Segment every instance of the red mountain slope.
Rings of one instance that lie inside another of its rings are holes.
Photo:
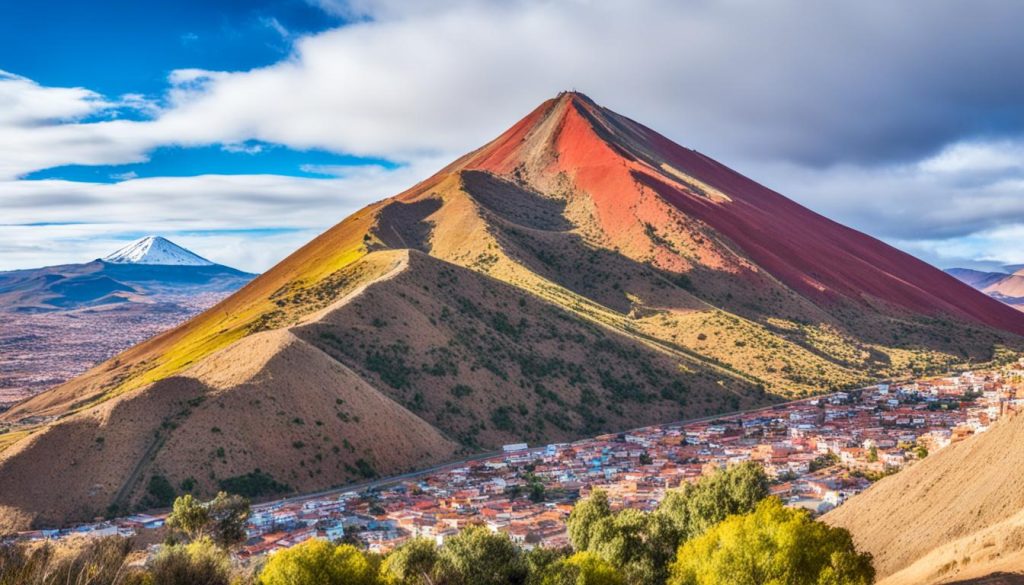
[[[597,105],[581,94],[571,93],[545,103],[494,142],[473,154],[459,167],[509,175],[525,161],[535,158],[538,133],[552,142],[555,157],[544,170],[549,173],[567,172],[573,176],[577,187],[591,195],[601,227],[611,243],[626,249],[643,235],[639,219],[655,222],[669,219],[644,206],[652,192],[688,216],[706,224],[743,251],[752,262],[792,288],[817,301],[827,301],[838,296],[854,299],[872,297],[921,314],[947,313],[1024,335],[1024,321],[1019,314],[970,291],[954,278],[917,259],[875,239],[823,217],[698,152],[680,146],[650,129]]]

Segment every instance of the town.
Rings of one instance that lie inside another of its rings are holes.
[[[1023,358],[1011,366],[944,377],[885,383],[862,389],[830,394],[747,412],[680,423],[659,425],[567,443],[533,447],[524,444],[506,445],[500,453],[422,473],[373,482],[368,486],[253,505],[248,527],[248,539],[236,554],[243,563],[314,537],[358,543],[373,552],[387,552],[411,537],[428,537],[440,543],[469,524],[482,524],[524,546],[562,547],[568,544],[565,523],[575,501],[597,489],[605,490],[614,506],[652,510],[668,490],[718,469],[743,461],[759,461],[773,480],[772,492],[790,505],[819,514],[839,505],[877,480],[973,434],[983,432],[999,418],[1017,412],[1024,397],[1024,362]],[[137,515],[60,530],[43,530],[16,534],[22,540],[57,539],[72,536],[134,535],[161,528],[163,515]]]

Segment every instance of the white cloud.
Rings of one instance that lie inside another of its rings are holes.
[[[23,127],[32,128],[40,125],[78,120],[87,116],[114,107],[99,94],[84,88],[56,88],[44,87],[29,79],[4,71],[0,69],[0,127]]]
[[[0,255],[5,270],[88,260],[107,254],[142,233],[165,235],[194,247],[196,252],[218,262],[253,271],[264,270],[319,233],[366,204],[404,190],[437,167],[429,166],[409,166],[390,171],[368,166],[339,178],[311,179],[273,175],[212,175],[131,179],[109,184],[48,180],[0,182]]]
[[[206,215],[226,217],[221,224],[253,227],[272,221],[303,229],[324,228],[370,197],[396,192],[445,161],[489,140],[545,98],[569,87],[585,91],[599,102],[705,152],[832,217],[894,241],[947,240],[1024,221],[1019,159],[1024,131],[1024,78],[1006,73],[1024,68],[1023,4],[990,0],[961,4],[950,0],[873,3],[779,1],[768,4],[742,1],[608,0],[447,0],[427,3],[396,0],[307,0],[358,22],[294,41],[294,52],[282,62],[250,71],[228,72],[183,69],[172,72],[160,106],[139,96],[109,100],[82,88],[45,88],[22,78],[0,75],[0,178],[12,179],[33,170],[63,164],[117,164],[141,161],[155,147],[220,144],[225,149],[244,149],[253,141],[379,157],[409,163],[400,171],[317,168],[340,177],[326,180],[283,179],[240,185],[237,179],[198,177],[190,183],[164,179],[135,180],[112,186],[0,184],[0,202],[33,196],[27,214],[51,215],[44,202],[74,195],[82,215],[101,217],[114,212],[119,226],[145,217],[166,219],[166,226],[217,224]],[[88,121],[115,107],[137,107],[153,119]],[[309,208],[306,214],[263,203],[289,197]],[[347,193],[345,203],[321,198],[326,187]],[[110,208],[116,197],[125,200],[132,213]]]

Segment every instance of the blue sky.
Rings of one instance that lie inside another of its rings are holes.
[[[190,67],[229,71],[246,70],[275,63],[290,54],[292,38],[342,25],[345,20],[303,0],[153,0],[142,2],[135,0],[105,0],[101,3],[74,1],[6,3],[0,21],[0,53],[3,57],[3,68],[48,86],[83,86],[107,95],[138,93],[159,97],[166,88],[168,73],[175,69]]]
[[[209,258],[252,271],[264,270],[321,231],[373,200],[401,191],[464,152],[481,145],[559,90],[573,88],[766,184],[821,213],[901,247],[937,265],[990,267],[1024,262],[1024,79],[1006,72],[1024,70],[1024,5],[1008,0],[918,0],[881,4],[834,2],[703,0],[452,0],[303,0],[8,3],[0,20],[0,270],[86,260],[105,254],[142,233],[163,234]]]

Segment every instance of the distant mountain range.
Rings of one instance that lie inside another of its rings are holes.
[[[148,235],[106,257],[92,262],[4,272],[0,272],[0,312],[62,311],[124,303],[146,303],[173,302],[202,293],[232,293],[256,276],[211,262],[161,237]]]
[[[136,241],[106,257],[90,262],[0,273],[0,408],[64,381],[132,345],[181,323],[248,283],[255,275],[213,263],[161,237],[149,236]]]
[[[1003,271],[991,272],[960,268],[953,268],[946,271],[963,282],[985,293],[994,298],[1024,311],[1024,266],[1004,266]]]
[[[191,485],[201,496],[244,481],[273,492],[315,490],[425,466],[514,442],[546,443],[742,408],[906,374],[938,371],[1024,347],[1024,315],[896,248],[827,219],[709,158],[571,91],[545,102],[499,137],[408,190],[355,213],[216,306],[181,326],[130,349],[77,378],[14,406],[0,417],[15,430],[0,438],[0,528],[51,524],[164,504],[151,486]]]

